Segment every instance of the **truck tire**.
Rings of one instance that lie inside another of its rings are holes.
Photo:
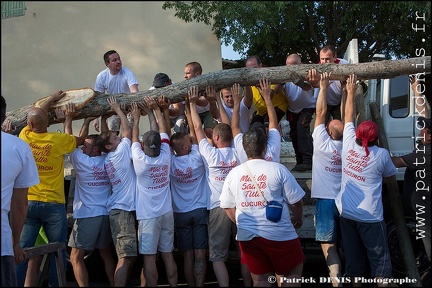
[[[397,234],[396,227],[394,221],[389,221],[387,224],[387,237],[392,263],[393,273],[393,277],[403,277],[407,276],[407,274],[403,258],[403,255],[400,249]],[[416,223],[415,219],[410,217],[405,217],[406,223],[411,240],[412,245],[417,268],[418,268],[420,276],[426,272],[429,267],[429,261],[424,248],[423,241],[420,239],[416,240]]]

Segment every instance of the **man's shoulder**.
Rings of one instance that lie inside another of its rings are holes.
[[[346,60],[342,58],[337,58],[335,62],[337,64],[348,64],[350,63]]]
[[[126,74],[134,74],[134,72],[130,69],[126,67],[122,67],[122,72]]]

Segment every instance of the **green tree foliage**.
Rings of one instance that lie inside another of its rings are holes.
[[[388,1],[315,1],[231,1],[168,1],[163,4],[162,9],[175,9],[175,16],[187,22],[195,21],[211,25],[214,33],[223,44],[232,45],[234,50],[242,54],[243,59],[248,55],[259,55],[266,66],[275,66],[284,65],[287,53],[297,53],[301,55],[304,63],[317,63],[319,59],[318,51],[323,45],[332,44],[337,48],[338,56],[342,58],[350,39],[358,38],[359,50],[359,62],[366,62],[371,61],[373,55],[378,53],[386,55],[386,59],[400,59],[430,55],[431,41],[430,42],[431,6],[431,1],[404,1],[400,2]],[[416,32],[412,27],[418,27]]]

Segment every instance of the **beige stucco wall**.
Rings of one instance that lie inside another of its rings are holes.
[[[203,73],[213,72],[222,69],[220,42],[212,32],[211,27],[200,23],[186,23],[174,16],[174,10],[162,10],[163,1],[141,2],[117,1],[111,2],[79,1],[65,2],[35,2],[27,1],[25,16],[1,20],[1,93],[6,99],[9,111],[29,105],[59,89],[63,90],[86,87],[93,88],[96,75],[106,67],[103,61],[103,54],[107,51],[113,49],[120,53],[124,66],[133,70],[140,84],[138,89],[146,90],[151,86],[154,75],[159,72],[167,73],[175,83],[184,80],[184,65],[191,61],[199,61],[203,67]],[[74,133],[78,132],[83,120],[76,120],[74,124]],[[64,129],[60,124],[51,125],[50,129]],[[146,116],[143,123],[148,120]]]

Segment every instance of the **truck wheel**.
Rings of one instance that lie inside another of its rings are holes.
[[[394,277],[399,276],[403,277],[407,276],[407,270],[404,263],[403,256],[399,246],[399,241],[397,235],[396,227],[394,221],[387,222],[387,237],[392,263],[393,273],[394,271]],[[427,257],[423,243],[421,239],[416,240],[416,220],[410,217],[405,218],[412,245],[417,268],[418,268],[420,276],[427,271],[429,265],[429,261]]]

